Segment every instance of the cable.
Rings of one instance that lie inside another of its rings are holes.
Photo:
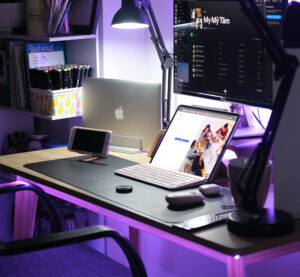
[[[258,117],[253,111],[251,107],[250,109],[252,114],[256,120],[264,130],[266,129],[264,125],[262,123],[260,118],[259,111],[258,112]]]

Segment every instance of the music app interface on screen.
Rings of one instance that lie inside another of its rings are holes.
[[[261,39],[242,11],[239,2],[235,0],[174,0],[174,75],[175,79],[174,88],[176,93],[205,95],[215,98],[222,98],[252,104],[270,106],[273,101],[272,65],[271,60],[267,54]],[[279,36],[280,32],[280,26],[285,0],[258,0],[257,5],[269,25],[275,34]]]

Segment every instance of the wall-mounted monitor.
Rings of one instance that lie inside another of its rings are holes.
[[[220,100],[271,108],[273,103],[273,73],[271,60],[254,28],[241,10],[238,0],[174,0],[174,59],[175,63],[174,74],[174,89],[175,93],[204,97]],[[258,0],[257,5],[273,31],[279,38],[280,30],[280,25],[285,5],[285,0]]]

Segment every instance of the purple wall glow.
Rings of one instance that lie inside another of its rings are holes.
[[[2,145],[4,140],[7,135],[7,134],[11,133],[15,131],[23,131],[28,134],[28,133],[32,133],[34,129],[33,124],[33,116],[28,113],[6,109],[0,109],[0,155],[2,152]]]

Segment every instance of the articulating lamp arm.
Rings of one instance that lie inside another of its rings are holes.
[[[160,60],[162,68],[168,68],[172,67],[173,63],[173,59],[170,54],[166,48],[165,44],[160,31],[151,3],[147,0],[143,0],[145,1],[141,1],[141,8],[147,16],[149,20],[149,28],[151,36],[151,40],[152,40],[154,44]]]
[[[149,29],[152,41],[154,45],[160,60],[161,66],[163,72],[162,83],[162,103],[163,127],[166,128],[170,120],[170,105],[172,82],[172,70],[174,62],[173,58],[167,50],[159,28],[155,15],[153,11],[152,6],[149,0],[141,0],[140,3],[141,8],[148,17],[149,25]]]
[[[296,70],[298,66],[298,61],[296,57],[288,55],[278,40],[277,40],[267,24],[258,8],[257,8],[255,0],[239,0],[242,10],[260,35],[264,45],[275,66],[274,76],[276,80],[281,79],[281,81],[273,106],[273,110],[267,127],[261,142],[257,147],[249,160],[247,165],[237,180],[237,185],[239,192],[242,197],[242,201],[241,205],[243,209],[252,211],[257,209],[256,197],[264,171],[278,127],[281,118],[283,113]]]

